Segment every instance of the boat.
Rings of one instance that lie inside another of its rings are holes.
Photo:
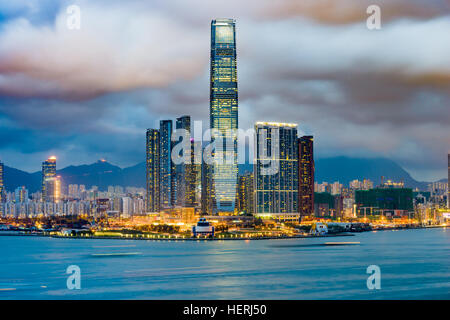
[[[214,235],[214,226],[211,225],[210,222],[207,221],[206,218],[200,218],[196,225],[192,227],[192,232],[194,237],[196,237],[198,235],[207,235],[213,237]]]
[[[332,246],[347,245],[357,245],[361,243],[359,242],[326,242],[322,245],[328,246]]]

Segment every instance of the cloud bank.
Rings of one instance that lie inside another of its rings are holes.
[[[443,177],[446,171],[446,154],[450,149],[450,42],[446,41],[450,27],[450,9],[447,1],[414,1],[408,0],[378,1],[382,14],[382,30],[371,31],[366,28],[366,9],[370,1],[275,1],[261,0],[216,2],[186,1],[117,2],[97,0],[75,2],[81,7],[81,30],[68,30],[66,7],[73,2],[21,1],[0,4],[0,111],[1,135],[0,158],[12,165],[35,170],[46,154],[58,152],[62,164],[90,162],[103,157],[121,165],[128,165],[144,159],[145,128],[157,126],[159,119],[189,114],[196,119],[208,120],[209,106],[209,54],[210,20],[217,17],[231,17],[237,19],[238,66],[240,125],[246,129],[259,120],[289,121],[299,123],[301,132],[316,135],[318,156],[348,155],[365,156],[385,156],[397,161],[419,179],[434,179]]]

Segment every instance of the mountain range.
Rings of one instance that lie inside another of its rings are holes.
[[[333,157],[318,159],[315,162],[315,180],[320,183],[324,181],[331,182],[338,181],[346,186],[352,180],[357,179],[361,180],[367,178],[373,181],[375,185],[380,184],[382,175],[386,180],[389,179],[395,181],[404,181],[406,187],[417,188],[425,191],[429,182],[417,181],[411,177],[409,173],[396,163],[391,160],[383,158],[363,158]],[[88,165],[69,166],[56,171],[61,176],[64,185],[75,184],[83,184],[88,188],[94,185],[98,186],[102,190],[106,190],[108,186],[113,185],[141,187],[145,188],[145,161],[129,167],[121,168],[103,160],[100,160],[96,162]],[[4,177],[6,190],[11,191],[20,186],[24,186],[32,193],[40,190],[41,186],[41,171],[30,173],[4,165]],[[252,170],[252,164],[243,164],[239,166],[239,173]],[[443,183],[448,179],[442,179]]]

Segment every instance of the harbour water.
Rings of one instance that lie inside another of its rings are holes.
[[[354,237],[318,238],[246,241],[162,241],[87,239],[66,239],[25,236],[0,236],[0,299],[450,299],[450,228],[437,228],[357,233]],[[78,265],[81,270],[81,290],[68,290],[66,283],[68,276],[65,271],[69,265]],[[381,290],[371,290],[367,288],[367,269],[368,265],[378,265],[381,271]],[[360,245],[336,246],[322,246],[329,241],[345,241],[360,242]]]

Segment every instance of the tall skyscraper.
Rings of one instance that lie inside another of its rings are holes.
[[[160,136],[160,159],[159,163],[160,167],[160,204],[161,209],[168,208],[172,207],[175,203],[176,196],[175,189],[175,168],[171,158],[172,152],[172,142],[173,124],[172,120],[160,120],[160,128],[159,132]]]
[[[256,136],[255,152],[256,162],[254,166],[255,184],[255,206],[256,213],[293,213],[298,212],[298,149],[297,124],[285,123],[263,122],[257,122],[255,126]],[[271,170],[267,170],[270,166]]]
[[[194,160],[194,142],[191,138],[191,120],[190,116],[183,116],[176,119],[176,130],[185,130],[185,135],[183,138],[185,142],[189,144],[189,151],[188,155],[183,155],[187,161],[188,158],[190,163],[184,162],[175,166],[176,176],[176,193],[177,199],[176,204],[183,207],[192,207],[196,206],[196,183],[198,166]]]
[[[214,155],[214,164],[211,166],[214,192],[216,204],[214,206],[218,212],[223,212],[234,213],[236,201],[237,176],[238,172],[237,159],[237,140],[236,133],[234,129],[238,129],[238,97],[235,30],[235,21],[231,19],[217,19],[211,21],[211,44],[210,79],[210,129],[217,129],[224,140],[221,144],[223,146],[222,150],[216,149]],[[222,159],[231,159],[231,161],[226,162]]]
[[[56,174],[56,156],[52,156],[42,163],[42,202],[51,202],[55,201],[55,195],[58,191],[57,188],[58,186]]]
[[[160,158],[160,134],[158,130],[154,129],[148,129],[146,135],[146,210],[149,212],[159,212],[160,208],[160,164],[159,166]]]
[[[302,216],[308,216],[314,214],[314,175],[315,167],[314,163],[313,142],[313,136],[304,136],[298,139],[299,157],[299,188],[298,192],[299,196],[299,204],[298,202],[299,211]]]

